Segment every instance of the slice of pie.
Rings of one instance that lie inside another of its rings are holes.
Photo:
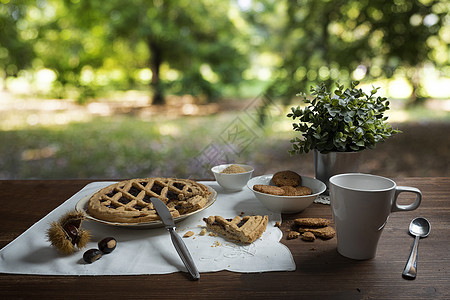
[[[173,217],[177,217],[181,215],[195,211],[205,206],[210,193],[206,186],[192,180],[186,179],[164,178],[146,178],[142,179],[133,179],[119,182],[108,186],[100,190],[89,199],[87,212],[92,216],[101,220],[122,223],[139,223],[160,220],[150,200],[151,197],[156,197],[163,201],[169,209]]]
[[[249,244],[253,242],[257,239],[261,237],[267,226],[268,222],[268,216],[266,215],[264,216],[245,216],[242,218],[239,216],[237,216],[232,219],[226,219],[220,216],[211,216],[203,219],[209,229],[217,233],[222,235],[227,238],[232,240],[244,243]]]

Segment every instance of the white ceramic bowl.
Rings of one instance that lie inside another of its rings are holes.
[[[326,187],[324,183],[316,179],[304,176],[301,176],[302,180],[302,186],[309,187],[312,191],[312,195],[302,196],[279,196],[267,194],[256,191],[253,190],[253,186],[257,184],[268,185],[274,185],[271,180],[274,174],[269,174],[252,178],[248,181],[247,185],[250,190],[253,191],[256,197],[265,207],[274,212],[283,213],[297,213],[304,210],[311,205],[318,196],[326,190]]]
[[[214,174],[215,178],[219,185],[228,190],[237,190],[235,191],[241,190],[247,183],[251,177],[254,170],[255,169],[251,166],[243,164],[234,164],[240,166],[247,171],[243,173],[235,173],[231,174],[221,173],[224,169],[233,164],[223,164],[224,165],[219,165],[212,168],[211,170]]]

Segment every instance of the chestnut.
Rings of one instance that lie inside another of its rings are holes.
[[[84,261],[90,264],[99,259],[102,257],[102,253],[100,250],[96,249],[89,249],[91,250],[87,250],[83,255],[83,257]]]
[[[69,238],[73,245],[75,245],[79,239],[79,231],[77,227],[75,225],[71,224],[65,224],[63,227],[63,229]]]
[[[111,253],[116,247],[117,243],[116,239],[112,237],[107,237],[98,242],[98,246],[99,250],[105,254]]]

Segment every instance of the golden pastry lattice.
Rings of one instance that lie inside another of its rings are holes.
[[[92,216],[99,219],[112,222],[137,223],[160,220],[150,200],[151,197],[156,197],[163,201],[169,209],[173,217],[177,217],[184,214],[198,210],[206,205],[210,192],[206,186],[195,181],[187,179],[165,178],[146,178],[142,179],[133,179],[119,182],[108,186],[100,190],[89,199],[87,212]]]

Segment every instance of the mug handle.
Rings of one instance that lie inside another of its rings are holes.
[[[397,186],[395,190],[394,201],[392,205],[391,211],[393,212],[400,211],[409,211],[414,210],[418,208],[421,202],[422,198],[422,194],[420,190],[416,188],[412,187],[402,186]],[[411,192],[416,194],[416,198],[414,202],[410,204],[404,205],[400,205],[397,203],[397,199],[398,195],[403,192]]]

